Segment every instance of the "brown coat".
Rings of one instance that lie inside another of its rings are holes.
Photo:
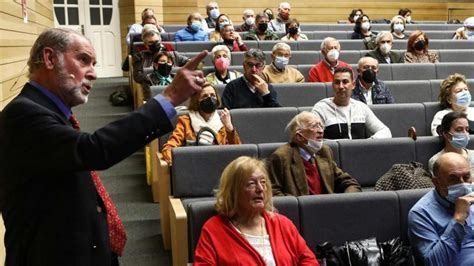
[[[286,195],[300,196],[309,194],[308,184],[302,157],[300,155],[298,146],[293,144],[287,143],[276,150],[268,159],[268,166],[270,178],[272,185],[273,195],[277,196]],[[335,193],[360,192],[361,188],[358,182],[347,173],[342,171],[337,165],[332,156],[332,152],[329,146],[323,145],[321,149],[316,156],[316,161],[321,179],[322,183],[322,189],[323,193]]]
[[[163,147],[162,152],[164,160],[170,165],[172,160],[171,155],[171,148],[177,147],[184,146],[187,140],[196,140],[196,134],[193,129],[191,125],[191,121],[189,115],[182,115],[178,117],[176,126],[172,134],[169,138],[167,142]],[[216,134],[218,145],[233,144],[241,144],[239,136],[235,128],[232,132],[226,132],[224,125]]]

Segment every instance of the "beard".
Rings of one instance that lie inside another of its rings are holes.
[[[78,105],[88,103],[88,97],[89,93],[85,87],[86,85],[91,87],[92,83],[88,80],[84,78],[79,84],[75,84],[74,80],[64,67],[64,56],[58,56],[57,76],[59,83],[59,92],[64,103],[70,107],[73,107]]]

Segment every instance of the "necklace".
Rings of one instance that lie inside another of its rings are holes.
[[[265,236],[266,238],[264,227],[264,219],[262,216],[260,224],[260,235],[255,235],[245,234],[242,230],[239,223],[235,222],[235,223],[231,221],[231,224],[235,226],[235,227],[243,238],[247,240],[252,247],[265,259],[268,253],[266,248],[265,247]],[[258,240],[258,242],[252,241],[251,240],[253,239]]]

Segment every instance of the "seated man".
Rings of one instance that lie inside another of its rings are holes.
[[[453,266],[474,265],[474,196],[472,192],[472,180],[468,161],[460,154],[449,152],[441,155],[435,163],[433,169],[434,175],[432,179],[435,189],[429,192],[418,201],[411,209],[408,216],[408,234],[411,244],[415,251],[416,257],[423,261],[425,265],[448,265]]]
[[[247,9],[243,11],[243,17],[242,15],[243,22],[238,29],[239,32],[246,32],[252,30],[254,30],[256,26],[255,25],[255,12],[251,9]]]
[[[341,170],[333,159],[331,148],[323,143],[323,134],[324,126],[318,116],[310,112],[304,111],[295,116],[289,123],[286,129],[289,133],[290,137],[290,141],[277,149],[267,160],[271,183],[272,183],[273,196],[290,195],[296,196],[307,195],[353,192],[360,192],[361,188],[358,182],[347,173]]]
[[[199,12],[194,12],[189,15],[187,19],[187,27],[184,28],[176,32],[174,41],[176,42],[183,41],[207,41],[209,40],[209,36],[207,32],[202,29],[202,17]]]
[[[142,11],[141,15],[141,19],[142,19],[141,23],[136,23],[130,26],[129,30],[126,36],[126,42],[128,47],[130,48],[131,42],[131,36],[134,34],[139,34],[142,32],[144,25],[149,24],[156,24],[156,21],[153,21],[154,11],[150,8],[146,8]]]
[[[206,23],[208,28],[211,30],[213,30],[216,26],[216,21],[220,14],[219,7],[217,2],[209,2],[206,6],[206,12],[208,16],[205,20]]]
[[[282,42],[274,45],[272,52],[272,56],[273,62],[269,65],[267,65],[263,71],[263,79],[268,83],[304,83],[304,78],[303,74],[295,68],[288,65],[289,61],[291,58],[291,48],[287,43]]]
[[[376,41],[376,48],[365,55],[371,57],[375,58],[380,64],[404,63],[404,56],[398,53],[391,50],[393,46],[393,35],[388,31],[383,31],[377,34]]]
[[[332,85],[334,93],[334,97],[323,99],[314,105],[312,112],[318,114],[326,127],[324,132],[325,138],[332,139],[341,139],[345,138],[352,139],[377,138],[391,138],[391,132],[389,128],[380,121],[366,104],[351,98],[352,92],[355,86],[352,69],[346,68],[336,68]]]
[[[243,61],[244,75],[241,77],[233,80],[226,85],[222,95],[222,106],[229,109],[240,108],[271,107],[281,107],[277,100],[277,95],[271,84],[266,83],[261,77],[263,69],[265,65],[265,55],[260,49],[251,49],[244,53],[244,63]]]
[[[352,99],[358,100],[367,104],[383,104],[394,103],[393,95],[392,97],[390,90],[383,81],[377,79],[377,75],[379,71],[379,65],[376,59],[369,57],[362,57],[358,63],[358,76],[356,81],[355,88],[352,94]]]
[[[278,40],[280,39],[278,35],[273,32],[268,26],[269,22],[269,18],[267,14],[265,13],[261,13],[256,15],[256,19],[255,20],[256,24],[256,28],[254,29],[250,29],[247,33],[244,38],[246,40],[253,40],[257,41],[264,40]]]
[[[336,39],[331,37],[326,37],[321,44],[321,54],[323,58],[320,62],[312,67],[309,72],[309,82],[332,82],[335,68],[340,67],[351,68],[351,66],[345,62],[338,60],[341,48],[339,43]]]
[[[269,28],[274,32],[281,33],[286,33],[286,24],[290,19],[290,13],[291,7],[289,3],[287,2],[281,2],[277,10],[277,14],[276,18],[271,20],[269,24]]]
[[[180,67],[185,65],[189,58],[180,54],[172,49],[172,47],[163,45],[160,41],[161,41],[160,33],[155,28],[150,30],[144,30],[142,34],[143,43],[146,49],[134,55],[133,66],[133,76],[134,80],[138,83],[142,83],[146,79],[146,75],[144,73],[144,68],[152,67],[153,59],[156,54],[164,51],[168,51],[175,65]],[[150,25],[152,28],[154,27]]]

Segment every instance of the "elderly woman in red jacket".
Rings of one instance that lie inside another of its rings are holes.
[[[319,265],[314,255],[291,221],[284,216],[274,212],[272,204],[272,193],[271,184],[263,162],[250,157],[242,156],[233,161],[224,169],[220,182],[216,205],[217,215],[211,218],[204,224],[195,253],[195,265]]]

